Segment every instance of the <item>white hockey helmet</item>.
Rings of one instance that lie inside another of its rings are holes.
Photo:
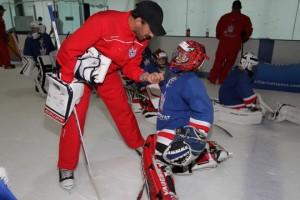
[[[41,35],[41,26],[39,21],[32,21],[30,24],[31,31],[31,35],[33,39],[38,39]]]
[[[254,66],[258,65],[259,62],[257,56],[254,54],[250,52],[246,52],[242,57],[240,61],[240,66],[245,70],[253,72],[254,70]]]
[[[38,21],[32,21],[30,24],[30,28],[39,28],[40,26],[40,22]]]

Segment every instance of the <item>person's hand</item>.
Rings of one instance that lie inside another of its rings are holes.
[[[144,75],[143,80],[148,82],[152,84],[154,84],[158,83],[163,80],[164,80],[164,76],[163,73],[159,73],[155,72],[150,74],[147,73]]]

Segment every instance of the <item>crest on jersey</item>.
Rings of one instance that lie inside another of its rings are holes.
[[[132,58],[136,55],[137,51],[137,49],[134,49],[132,46],[129,50],[129,57]]]

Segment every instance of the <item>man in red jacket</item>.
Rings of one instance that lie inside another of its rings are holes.
[[[217,79],[219,78],[219,84],[222,84],[230,70],[234,65],[237,55],[241,48],[242,43],[246,42],[252,34],[253,30],[251,21],[249,17],[241,13],[242,6],[240,1],[237,0],[232,3],[232,12],[226,14],[222,16],[218,22],[216,29],[216,36],[219,41],[218,47],[216,51],[214,64],[210,72],[208,80],[213,84],[216,84]]]
[[[113,11],[111,10],[99,12],[88,18],[86,22],[77,30],[63,42],[57,56],[57,61],[60,66],[61,78],[65,82],[70,84],[74,79],[74,71],[78,56],[82,55],[91,47],[97,48],[98,52],[112,60],[103,83],[95,84],[96,85],[84,84],[84,93],[79,103],[76,108],[82,131],[83,130],[91,92],[94,87],[107,107],[120,133],[128,147],[135,149],[141,149],[144,143],[144,139],[141,134],[135,117],[128,103],[126,94],[118,70],[121,69],[125,76],[137,82],[147,81],[151,83],[157,83],[163,79],[163,74],[155,72],[150,74],[144,71],[139,67],[142,59],[142,53],[148,44],[148,40],[156,36],[161,36],[167,34],[162,26],[163,18],[163,12],[161,8],[157,3],[150,1],[144,1],[137,4],[134,10],[126,12]],[[74,185],[74,171],[78,163],[79,153],[81,143],[77,128],[74,114],[72,114],[62,129],[60,140],[58,165],[61,185],[64,189],[71,190]],[[101,130],[105,130],[104,126]]]
[[[3,65],[5,69],[10,69],[15,68],[15,66],[11,64],[10,59],[8,47],[8,35],[6,32],[5,23],[3,17],[5,11],[6,11],[2,5],[0,5],[0,67]]]

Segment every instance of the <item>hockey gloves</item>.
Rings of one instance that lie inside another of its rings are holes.
[[[92,47],[87,50],[87,52],[78,58],[76,65],[74,70],[75,76],[78,80],[81,80],[91,85],[95,85],[103,82],[110,64],[111,64],[111,60],[98,52],[98,50],[93,47]]]
[[[191,126],[183,126],[185,127],[180,127],[176,129],[176,134],[173,141],[172,141],[166,149],[163,154],[163,159],[167,162],[173,165],[178,166],[186,166],[196,159],[202,152],[204,149],[206,144],[205,137],[206,139],[206,134],[195,128]]]

